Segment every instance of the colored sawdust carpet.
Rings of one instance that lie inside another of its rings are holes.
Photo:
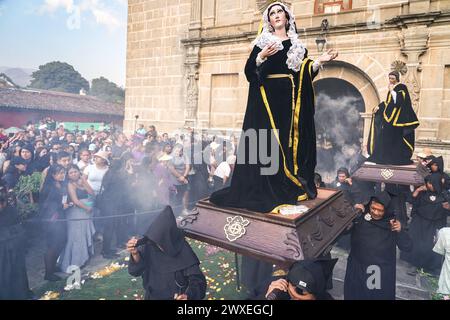
[[[67,279],[52,283],[47,283],[41,287],[35,290],[35,294],[43,300],[142,300],[144,296],[144,292],[141,278],[135,278],[129,275],[127,269],[128,257],[113,263],[108,266],[89,274],[78,277],[78,281],[73,275]],[[209,245],[198,241],[188,240],[193,249],[201,262],[200,266],[207,280],[207,289],[205,299],[212,300],[224,300],[245,299],[245,295],[244,290],[238,290],[236,280],[235,253]]]

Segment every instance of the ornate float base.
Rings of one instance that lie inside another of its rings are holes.
[[[392,184],[420,186],[424,184],[424,177],[430,174],[426,167],[418,163],[403,166],[383,165],[364,163],[352,176],[352,178],[363,181],[382,182]]]
[[[279,214],[263,214],[242,209],[217,207],[206,199],[198,202],[196,208],[187,215],[183,215],[178,218],[179,225],[189,237],[239,253],[277,264],[290,264],[298,260],[317,257],[329,250],[336,239],[346,228],[358,213],[344,198],[342,192],[332,189],[320,188],[318,192],[318,197],[313,200],[303,201],[299,204],[308,207],[308,211],[300,214],[283,215]]]

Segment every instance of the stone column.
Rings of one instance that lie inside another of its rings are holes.
[[[199,59],[201,31],[202,5],[202,0],[191,0],[191,14],[188,37],[183,43],[186,49],[185,61],[186,87],[186,97],[185,120],[185,127],[195,127],[197,120],[198,101],[199,89],[198,85],[199,73]]]
[[[399,37],[401,48],[401,53],[407,57],[406,68],[407,66],[407,73],[403,80],[403,81],[407,86],[410,93],[412,105],[416,113],[419,113],[420,85],[418,73],[421,71],[421,55],[425,53],[428,48],[429,30],[427,26],[423,25],[418,26],[411,26],[403,30]]]
[[[187,51],[186,56],[185,68],[186,72],[186,98],[185,121],[185,127],[192,127],[196,125],[197,118],[198,100],[199,90],[198,86],[199,72],[199,54],[200,44],[195,43],[187,46],[186,51]]]

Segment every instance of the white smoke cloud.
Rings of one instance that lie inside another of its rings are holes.
[[[115,0],[114,2],[102,0],[82,0],[78,1],[70,0],[44,0],[44,2],[40,7],[38,11],[41,14],[45,14],[49,13],[52,14],[61,9],[65,10],[69,14],[79,10],[81,15],[88,13],[92,16],[97,24],[106,27],[110,32],[126,25],[126,21],[122,21],[124,16],[119,14],[118,10],[124,10],[127,5],[127,0]]]
[[[345,167],[349,169],[354,165],[360,150],[360,145],[359,140],[361,133],[358,127],[361,118],[359,113],[358,106],[361,102],[360,98],[353,96],[342,96],[337,99],[333,99],[325,93],[319,92],[316,97],[316,113],[315,118],[317,131],[326,134],[326,139],[318,134],[318,141],[325,141],[329,144],[318,148],[317,163],[317,168],[324,181],[329,182],[335,178],[337,169],[341,167]]]

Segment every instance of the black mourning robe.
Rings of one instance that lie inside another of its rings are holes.
[[[407,88],[404,84],[400,83],[395,86],[394,90],[397,95],[395,104],[389,91],[386,101],[379,104],[379,109],[372,117],[371,125],[367,144],[368,148],[369,157],[368,161],[379,164],[402,165],[407,165],[412,163],[411,158],[414,151],[414,144],[415,138],[414,129],[420,124],[412,107],[409,93]]]
[[[362,215],[355,220],[351,230],[351,250],[348,258],[344,286],[344,300],[395,300],[396,278],[396,248],[407,251],[411,249],[412,243],[408,234],[402,225],[402,232],[392,232],[389,220],[394,217],[388,216],[378,221],[374,220],[368,221]],[[370,290],[367,285],[367,280],[374,274],[368,267],[373,265],[379,266],[380,270],[380,289],[374,289]],[[370,210],[367,208],[366,213]]]
[[[268,131],[265,137],[269,146],[271,129],[279,129],[279,139],[277,143],[279,150],[277,173],[270,175],[262,175],[260,169],[271,167],[260,157],[259,144],[263,142],[259,134],[257,138],[258,143],[250,143],[243,135],[239,144],[237,160],[230,187],[219,190],[213,193],[210,198],[211,202],[219,206],[243,208],[259,212],[270,212],[280,205],[285,204],[296,204],[298,200],[315,197],[317,193],[314,181],[314,172],[316,164],[316,140],[314,118],[314,95],[312,81],[317,74],[313,72],[312,67],[313,61],[305,57],[303,61],[299,72],[295,72],[286,66],[287,53],[291,45],[290,39],[283,41],[284,49],[269,58],[257,68],[256,63],[256,58],[261,49],[255,46],[245,66],[245,74],[250,84],[247,107],[243,124],[243,133],[250,129],[254,129],[261,134],[260,128]],[[251,164],[249,160],[249,148],[256,159],[256,164]],[[292,75],[292,79],[286,76],[273,78],[273,75]],[[239,159],[243,159],[245,154],[245,164],[240,163]],[[299,97],[299,84],[301,84],[301,93]],[[271,150],[267,147],[266,155]]]
[[[428,191],[419,193],[418,198],[412,198],[413,209],[411,214],[412,218],[409,228],[409,232],[413,241],[413,247],[411,252],[402,254],[402,259],[419,268],[423,268],[430,273],[437,270],[442,266],[442,257],[433,251],[435,237],[439,229],[446,227],[447,216],[450,212],[441,206],[446,201],[442,194],[441,189],[438,185],[441,184],[441,176],[438,172],[432,175],[432,183],[434,187],[439,192],[434,192]]]
[[[437,174],[438,173],[440,173],[442,176],[443,182],[443,186],[444,190],[450,190],[450,176],[444,172],[444,161],[442,156],[438,156],[440,157],[432,157],[431,161],[428,163],[428,167],[431,171],[431,168],[432,164],[437,164],[438,168]]]
[[[143,280],[143,286],[145,290],[145,299],[150,300],[173,300],[175,294],[186,294],[189,300],[199,300],[204,298],[206,290],[206,280],[202,272],[199,267],[199,260],[185,239],[183,231],[177,228],[176,222],[171,208],[168,205],[157,217],[151,225],[145,235],[149,241],[144,247],[139,249],[141,260],[137,263],[130,257],[128,268],[129,273],[133,276],[142,276]],[[162,252],[158,246],[162,248]]]
[[[19,222],[15,208],[9,206],[0,211],[0,300],[27,299],[29,296],[29,287],[26,269],[24,245],[24,230]]]

